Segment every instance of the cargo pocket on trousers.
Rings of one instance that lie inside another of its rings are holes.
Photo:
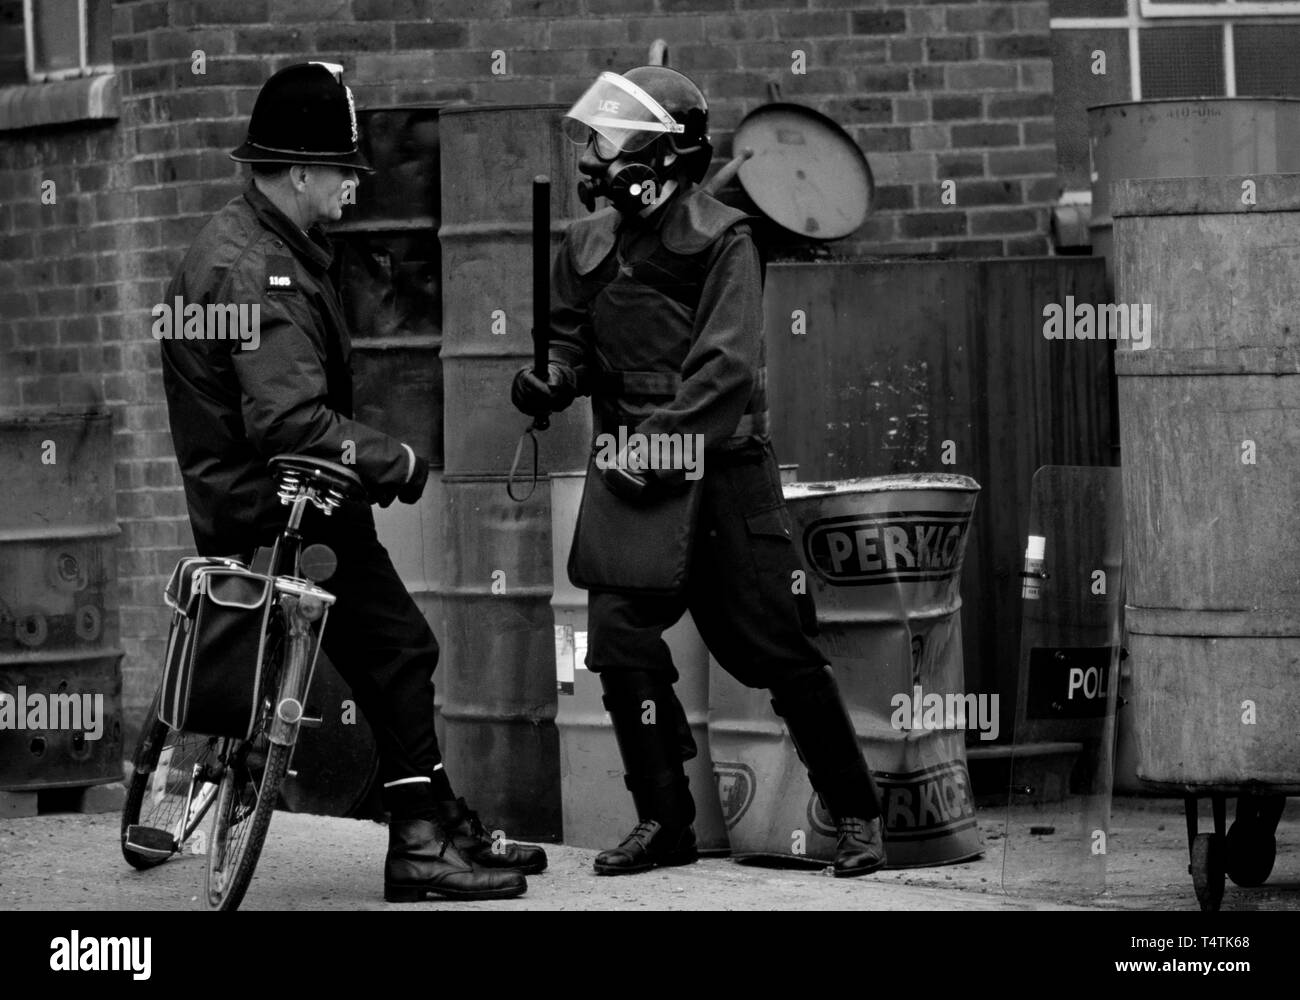
[[[788,513],[784,506],[774,506],[745,516],[748,533],[752,536],[759,537],[776,537],[792,543],[792,535]]]
[[[746,526],[751,539],[757,540],[761,539],[784,542],[783,555],[789,556],[781,561],[787,563],[787,571],[792,572],[797,568],[803,575],[797,580],[791,576],[785,582],[788,592],[794,599],[801,627],[805,635],[814,636],[818,634],[815,605],[809,589],[809,582],[794,546],[792,524],[788,510],[783,504],[745,515]],[[761,561],[767,553],[756,550],[755,561]]]

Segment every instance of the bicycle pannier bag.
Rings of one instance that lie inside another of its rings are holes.
[[[205,735],[247,738],[255,726],[268,622],[273,604],[274,586],[272,578],[251,572],[232,560],[188,559],[180,561],[165,592],[174,613],[167,649],[159,713],[160,719],[175,729]]]

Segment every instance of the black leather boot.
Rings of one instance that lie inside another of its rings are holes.
[[[598,875],[619,875],[640,873],[658,867],[682,866],[699,860],[692,824],[695,814],[694,805],[686,777],[679,769],[678,774],[666,773],[660,777],[664,784],[657,787],[630,777],[625,779],[637,805],[639,822],[617,847],[602,852],[595,858],[594,869]]]
[[[696,810],[682,766],[683,755],[696,749],[683,739],[684,713],[667,679],[646,671],[605,671],[600,674],[605,694],[603,701],[611,717],[625,768],[625,783],[632,794],[639,822],[617,847],[599,853],[593,866],[598,875],[635,874],[657,867],[686,865],[698,860],[693,824]],[[654,707],[653,722],[644,722],[648,703]]]
[[[495,840],[488,834],[476,813],[468,808],[463,797],[452,801],[437,802],[437,819],[441,827],[449,834],[456,849],[474,865],[488,869],[512,869],[525,874],[539,873],[547,867],[547,855],[541,847]]]
[[[837,823],[837,848],[834,866],[835,877],[855,877],[881,869],[886,861],[879,796],[829,666],[819,671],[802,674],[773,689],[773,708],[785,721],[801,761],[808,769],[810,782]]]
[[[474,867],[458,850],[436,819],[436,805],[427,782],[419,782],[384,788],[384,799],[391,815],[389,825],[389,846],[385,864],[384,899],[390,902],[419,902],[432,895],[454,899],[473,900],[511,898],[523,894],[528,886],[523,874],[512,869],[490,870]]]
[[[837,850],[834,866],[834,877],[852,877],[876,871],[885,863],[886,856],[883,838],[882,818],[878,816],[868,821],[858,817],[847,817],[837,820]]]

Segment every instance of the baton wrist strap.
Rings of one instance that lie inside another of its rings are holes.
[[[539,461],[539,447],[535,431],[537,424],[536,418],[519,438],[509,472],[506,486],[508,495],[514,502],[521,503],[527,501],[535,491],[538,479]],[[516,496],[514,486],[526,439],[531,439],[532,445],[532,468],[530,485],[527,493],[522,496]]]

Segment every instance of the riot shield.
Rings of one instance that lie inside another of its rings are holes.
[[[1035,473],[1031,488],[1028,550],[1021,578],[1022,620],[1017,707],[1003,848],[1003,888],[1007,893],[1068,900],[1086,898],[1104,891],[1111,799],[1121,630],[1123,521],[1120,469],[1103,467],[1044,466]]]

